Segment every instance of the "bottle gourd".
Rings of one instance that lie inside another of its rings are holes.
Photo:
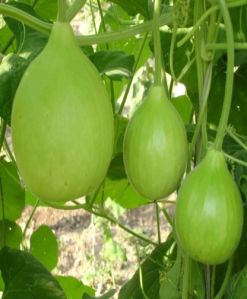
[[[188,149],[186,133],[183,123],[178,113],[166,96],[165,90],[163,86],[152,86],[147,96],[144,101],[134,114],[127,128],[124,140],[124,161],[125,167],[129,180],[137,191],[143,196],[151,200],[156,200],[167,196],[173,192],[179,184],[185,170],[186,166]]]
[[[12,113],[12,134],[14,151],[19,171],[27,186],[38,198],[49,201],[69,201],[88,194],[97,188],[103,180],[110,162],[113,148],[114,134],[114,122],[111,104],[104,85],[95,67],[83,53],[79,47],[69,24],[62,22],[55,22],[47,45],[38,57],[30,64],[21,81],[15,96]]]
[[[188,175],[180,189],[178,196],[175,215],[175,226],[179,243],[185,252],[194,259],[200,262],[213,265],[222,263],[231,257],[239,242],[241,236],[243,221],[243,208],[240,194],[236,184],[228,170],[223,153],[214,149],[209,149],[205,157],[197,167]]]

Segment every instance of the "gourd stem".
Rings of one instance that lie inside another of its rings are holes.
[[[215,264],[212,268],[211,283],[211,289],[210,294],[211,298],[214,298],[214,293],[215,283],[216,271],[216,267]]]
[[[227,126],[231,105],[232,94],[233,90],[234,70],[234,38],[233,29],[230,16],[228,9],[224,0],[218,0],[226,27],[227,49],[227,66],[226,77],[225,90],[224,101],[223,105],[222,112],[214,145],[216,150],[221,150],[225,133]]]
[[[64,0],[57,0],[58,2],[58,12],[57,21],[61,22],[65,22],[66,20],[66,1]]]
[[[188,255],[184,255],[184,260],[183,258],[184,264],[183,278],[182,293],[182,299],[188,299],[189,297],[189,293],[190,275],[190,259]]]
[[[115,219],[109,216],[105,213],[102,213],[89,208],[88,209],[88,205],[84,204],[79,204],[75,206],[61,206],[48,202],[46,202],[46,205],[56,209],[65,210],[74,210],[83,209],[88,212],[97,216],[103,218],[116,225],[130,234],[143,241],[149,244],[151,244],[155,246],[158,246],[159,244],[149,239],[144,237],[133,231],[129,228],[120,223]]]
[[[177,43],[177,47],[180,47],[185,43],[191,38],[202,23],[214,12],[220,9],[220,6],[218,5],[213,5],[204,13],[198,21],[194,24],[192,29]],[[240,1],[235,1],[230,3],[224,4],[228,7],[231,8],[241,6],[247,4],[247,0],[238,0]]]
[[[160,86],[162,85],[162,59],[161,42],[160,35],[159,22],[160,14],[161,0],[154,0],[154,6],[153,25],[153,35],[154,43],[155,63],[155,76],[154,81],[155,85]]]
[[[231,257],[228,263],[228,264],[224,280],[219,291],[215,297],[214,299],[221,299],[223,296],[225,292],[228,285],[228,284],[230,277],[233,264],[233,257]]]
[[[143,52],[144,46],[145,46],[148,35],[148,33],[146,33],[143,39],[138,55],[135,61],[135,64],[133,68],[133,72],[130,79],[125,92],[121,103],[119,109],[117,113],[119,115],[121,115],[122,111],[123,111],[125,104],[126,103],[129,92],[134,78],[134,76],[138,67],[139,62],[142,54]]]
[[[159,244],[161,244],[161,238],[160,223],[160,211],[159,204],[156,200],[155,202],[156,214],[157,227],[158,243]]]
[[[204,24],[202,24],[202,25],[195,33],[195,52],[198,83],[199,106],[200,110],[203,108],[206,112],[207,107],[204,104],[205,98],[202,96],[204,79],[205,75],[205,67],[206,69],[205,63],[202,59],[201,54],[201,48],[204,43]],[[203,113],[202,119],[201,122],[201,137],[197,145],[197,162],[201,161],[201,156],[204,152],[207,145],[207,141],[206,118],[206,113]],[[196,1],[194,8],[194,22],[195,22],[200,18],[203,13],[204,6],[202,1]]]

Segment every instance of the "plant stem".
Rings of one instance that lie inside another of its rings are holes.
[[[105,33],[107,32],[105,23],[104,18],[104,17],[101,5],[100,0],[97,0],[97,3],[99,10],[101,21],[103,32]],[[114,112],[115,110],[115,102],[114,89],[114,85],[112,80],[110,79],[109,78],[110,82],[111,99],[112,108]],[[109,45],[110,44],[106,43],[106,48],[109,52],[110,48]]]
[[[172,228],[173,226],[173,222],[171,218],[166,209],[167,208],[162,208],[162,211],[167,221],[170,225]]]
[[[154,5],[153,30],[154,47],[155,59],[155,69],[154,84],[157,86],[161,86],[162,84],[162,57],[161,42],[160,35],[159,22],[160,14],[161,0],[154,0]]]
[[[235,135],[230,129],[228,129],[226,130],[229,136],[234,140],[246,151],[247,151],[247,145],[244,143],[243,142],[240,138]]]
[[[51,31],[52,25],[52,24],[42,21],[39,19],[30,15],[22,10],[6,4],[0,4],[0,14],[4,15],[5,16],[11,17],[27,25],[40,32],[47,34]]]
[[[104,213],[99,212],[92,209],[88,208],[88,205],[84,204],[79,204],[75,206],[61,206],[51,203],[46,202],[46,205],[56,209],[65,210],[72,210],[83,209],[88,212],[102,218],[106,219],[110,222],[118,226],[130,234],[149,244],[156,246],[159,244],[155,242],[144,237],[133,231],[129,228],[120,223],[115,219],[109,216]]]
[[[65,22],[66,20],[66,1],[64,0],[57,0],[58,2],[58,12],[57,21],[61,22]]]
[[[197,30],[202,23],[210,16],[210,14],[220,9],[220,6],[218,5],[213,5],[204,13],[198,21],[194,24],[192,29],[177,43],[177,47],[178,47],[182,46],[185,42],[189,40]],[[247,0],[241,0],[237,1],[230,2],[225,5],[230,8],[241,6],[247,4]]]
[[[66,12],[66,16],[65,18],[67,22],[70,22],[76,15],[84,5],[86,2],[86,0],[75,0],[72,5],[68,8]]]
[[[214,299],[221,299],[223,296],[226,290],[230,277],[233,264],[233,257],[231,257],[228,263],[228,264],[224,280],[219,291],[215,297]]]
[[[17,167],[15,159],[13,153],[11,151],[7,141],[5,137],[4,143],[4,147],[10,159],[15,165]]]
[[[84,45],[90,45],[103,43],[116,41],[129,38],[130,37],[152,31],[153,29],[153,21],[145,21],[144,23],[134,26],[128,29],[124,30],[120,32],[113,32],[105,33],[97,35],[79,36],[77,38],[79,45],[83,46]],[[19,9],[5,4],[0,4],[0,14],[11,17],[29,26],[34,29],[47,35],[49,35],[52,28],[52,24],[42,21],[39,19],[30,15]],[[167,25],[172,22],[172,12],[168,12],[160,16],[160,26]]]
[[[6,131],[7,125],[5,121],[5,120],[2,119],[1,123],[0,134],[0,153],[4,142],[4,140]]]
[[[211,293],[210,284],[210,266],[208,265],[206,265],[205,268],[206,284],[206,298],[209,299],[210,299],[210,291]]]
[[[118,115],[122,115],[121,114],[124,108],[125,104],[127,100],[128,95],[133,81],[135,73],[136,73],[138,66],[143,50],[145,46],[148,35],[148,33],[146,33],[143,39],[138,55],[136,59],[135,64],[133,68],[133,72],[128,84],[125,92],[121,103],[119,109],[117,113]]]
[[[2,228],[3,242],[3,246],[7,245],[6,244],[6,240],[5,227],[5,211],[4,198],[3,191],[2,180],[0,176],[0,198],[2,209],[2,224],[3,222]]]
[[[190,259],[188,255],[184,255],[184,260],[183,258],[184,264],[183,278],[182,293],[182,299],[188,299],[189,288],[190,280]]]
[[[228,159],[233,161],[240,165],[245,166],[243,167],[247,167],[247,162],[243,161],[232,156],[227,154],[224,152],[224,156]]]
[[[201,137],[197,145],[197,162],[201,161],[201,157],[204,153],[207,145],[207,131],[206,126],[207,122],[207,114],[206,112],[207,106],[204,105],[203,101],[206,100],[202,96],[206,65],[202,58],[201,53],[202,46],[203,46],[205,42],[204,39],[204,22],[199,29],[195,32],[195,42],[194,40],[195,48],[196,63],[198,83],[199,106],[199,110],[203,108],[205,109],[205,113],[203,115],[201,122]],[[201,1],[197,1],[194,8],[194,22],[195,22],[203,15],[204,7],[203,2]]]
[[[214,298],[214,291],[215,283],[216,271],[216,267],[215,264],[212,268],[211,284],[211,290],[210,294],[212,299]]]
[[[159,205],[157,201],[155,201],[156,216],[157,226],[158,243],[159,244],[161,244],[161,238],[160,223],[160,210]]]
[[[153,21],[145,21],[144,23],[137,25],[133,26],[130,28],[123,30],[120,32],[114,32],[102,33],[98,35],[78,36],[77,38],[80,45],[90,45],[103,43],[116,41],[129,38],[130,37],[148,32],[151,32],[153,29]],[[160,26],[167,25],[171,23],[172,19],[172,13],[166,13],[160,16]]]
[[[205,45],[206,49],[209,50],[223,50],[227,49],[227,43],[209,43]],[[247,43],[243,43],[245,42],[241,43],[234,43],[234,49],[237,50],[246,50],[247,48]]]
[[[201,95],[202,99],[200,101],[202,104],[197,121],[197,123],[195,129],[190,146],[190,151],[188,159],[188,167],[187,171],[189,171],[191,167],[191,160],[193,156],[197,140],[200,130],[204,115],[206,110],[207,104],[207,100],[208,98],[211,85],[212,75],[212,63],[210,63],[207,68],[206,74],[205,75],[203,87]]]
[[[225,133],[227,126],[231,105],[232,94],[233,90],[234,70],[234,35],[232,26],[231,19],[228,9],[224,0],[218,0],[226,27],[227,49],[227,64],[226,77],[225,90],[224,101],[220,120],[214,145],[216,150],[221,150]]]
[[[95,20],[94,12],[92,2],[92,0],[90,0],[89,5],[90,3],[90,8],[93,24],[94,32],[97,33],[97,28]]]
[[[26,233],[28,228],[35,213],[39,205],[40,200],[38,199],[35,204],[35,206],[34,206],[32,211],[31,214],[30,214],[25,226],[24,231],[23,229],[22,239],[23,243],[25,241]]]

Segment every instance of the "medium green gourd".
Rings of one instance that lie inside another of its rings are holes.
[[[186,178],[179,192],[177,201],[175,217],[175,226],[178,240],[183,250],[192,258],[200,262],[213,265],[223,263],[232,255],[238,244],[241,236],[243,221],[243,208],[240,194],[236,184],[228,170],[223,153],[210,148],[202,161]]]
[[[163,86],[152,86],[148,94],[144,101],[134,114],[127,128],[124,140],[124,163],[127,174],[130,181],[138,192],[145,197],[151,200],[156,200],[167,196],[173,192],[178,186],[186,168],[188,149],[186,133],[183,123],[178,113],[166,96],[166,94]]]
[[[95,190],[103,180],[110,162],[113,148],[114,130],[114,122],[111,104],[104,85],[95,67],[83,53],[77,44],[70,25],[62,22],[55,22],[47,45],[40,55],[29,66],[22,79],[15,96],[12,114],[12,134],[14,150],[19,171],[28,188],[39,198],[49,201],[69,201],[88,194]]]

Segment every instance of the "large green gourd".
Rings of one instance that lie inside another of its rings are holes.
[[[178,113],[166,96],[165,91],[163,86],[153,86],[150,90],[146,98],[142,104],[137,110],[131,120],[127,128],[124,143],[124,160],[126,171],[130,181],[138,192],[142,195],[152,200],[160,199],[167,196],[173,192],[179,184],[180,180],[184,173],[186,165],[188,148],[185,129],[182,121]]]
[[[47,45],[40,55],[33,61],[25,73],[17,90],[12,111],[12,133],[14,150],[19,170],[28,188],[39,198],[49,201],[68,201],[90,193],[97,188],[104,178],[112,156],[114,133],[114,124],[112,108],[104,85],[95,67],[83,53],[78,46],[69,23],[55,22]]]
[[[206,264],[220,264],[227,260],[233,253],[239,242],[241,234],[243,221],[243,211],[240,193],[233,179],[228,170],[223,153],[214,149],[210,149],[200,164],[186,178],[179,192],[178,197],[175,216],[175,225],[178,239],[181,246],[186,253],[194,259]]]

